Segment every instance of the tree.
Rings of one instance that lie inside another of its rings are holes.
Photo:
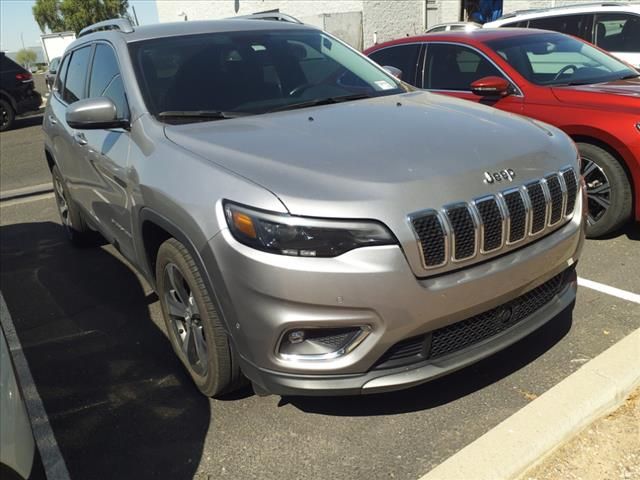
[[[128,18],[128,0],[36,0],[33,10],[34,17],[43,34],[47,28],[52,32],[71,31],[78,32],[87,26],[100,21],[120,17]]]
[[[36,53],[32,50],[23,48],[17,52],[16,57],[16,61],[23,66],[28,68],[30,65],[36,61],[37,57]]]

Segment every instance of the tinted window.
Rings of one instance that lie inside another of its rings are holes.
[[[54,73],[55,73],[56,70],[60,62],[60,57],[55,57],[49,64],[49,72]]]
[[[551,33],[542,33],[490,41],[486,44],[493,49],[515,68],[524,77],[531,82],[540,85],[590,84],[637,76],[638,73],[616,59],[587,43],[568,36]]]
[[[501,27],[516,28],[525,28],[529,25],[527,20],[523,21],[520,21],[508,23],[501,25]]]
[[[105,44],[99,44],[96,46],[89,84],[89,97],[106,97],[111,99],[116,106],[119,118],[126,117],[128,113],[125,92],[115,53],[111,47]]]
[[[613,13],[611,14],[601,14],[597,15],[595,29],[596,36],[595,43],[600,47],[608,51],[621,52],[640,52],[640,16],[628,14],[621,14]]]
[[[161,117],[170,121],[196,121],[193,116],[186,118],[185,112],[208,110],[247,114],[265,113],[272,110],[345,96],[367,97],[399,93],[406,90],[394,78],[340,42],[317,30],[262,30],[253,32],[231,32],[161,38],[132,43],[130,49],[137,77],[148,108],[154,114],[166,113]],[[181,115],[170,115],[177,112]]]
[[[530,20],[528,27],[531,28],[549,30],[563,33],[583,38],[590,41],[590,15],[563,15],[565,16],[547,17]]]
[[[424,88],[429,89],[456,90],[468,91],[474,81],[487,76],[502,76],[495,66],[488,61],[484,56],[473,50],[463,46],[446,44],[429,44],[427,48],[427,55],[425,69]]]
[[[392,66],[402,70],[402,79],[408,83],[414,85],[416,84],[416,74],[420,44],[412,44],[410,45],[400,45],[386,48],[369,54],[370,58],[382,66]]]
[[[64,101],[70,104],[84,98],[87,70],[91,49],[91,47],[84,47],[73,52],[68,68],[62,97]]]
[[[62,62],[60,67],[58,70],[57,78],[56,79],[55,90],[62,93],[66,76],[70,55],[67,55]]]

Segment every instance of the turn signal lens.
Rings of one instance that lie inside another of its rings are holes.
[[[233,211],[232,214],[233,223],[239,232],[241,232],[250,238],[257,238],[256,232],[251,217],[243,213],[237,211]]]

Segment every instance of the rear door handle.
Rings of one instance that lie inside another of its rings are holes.
[[[83,146],[87,145],[88,141],[86,139],[85,135],[82,133],[77,133],[73,135],[73,137],[75,142],[80,145]]]
[[[49,122],[53,125],[56,125],[58,122],[53,115],[49,115],[48,118]]]

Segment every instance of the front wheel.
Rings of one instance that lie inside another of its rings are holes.
[[[582,165],[581,172],[586,184],[588,210],[587,221],[587,236],[591,238],[601,237],[616,230],[630,218],[632,210],[632,192],[629,180],[623,167],[618,160],[607,151],[600,147],[589,143],[577,143],[581,158]]]
[[[160,246],[157,256],[156,267],[156,281],[158,294],[168,335],[175,352],[191,376],[197,387],[205,396],[216,396],[230,391],[241,385],[242,377],[239,370],[232,360],[230,345],[218,311],[211,299],[195,261],[184,245],[175,239],[169,239]]]

